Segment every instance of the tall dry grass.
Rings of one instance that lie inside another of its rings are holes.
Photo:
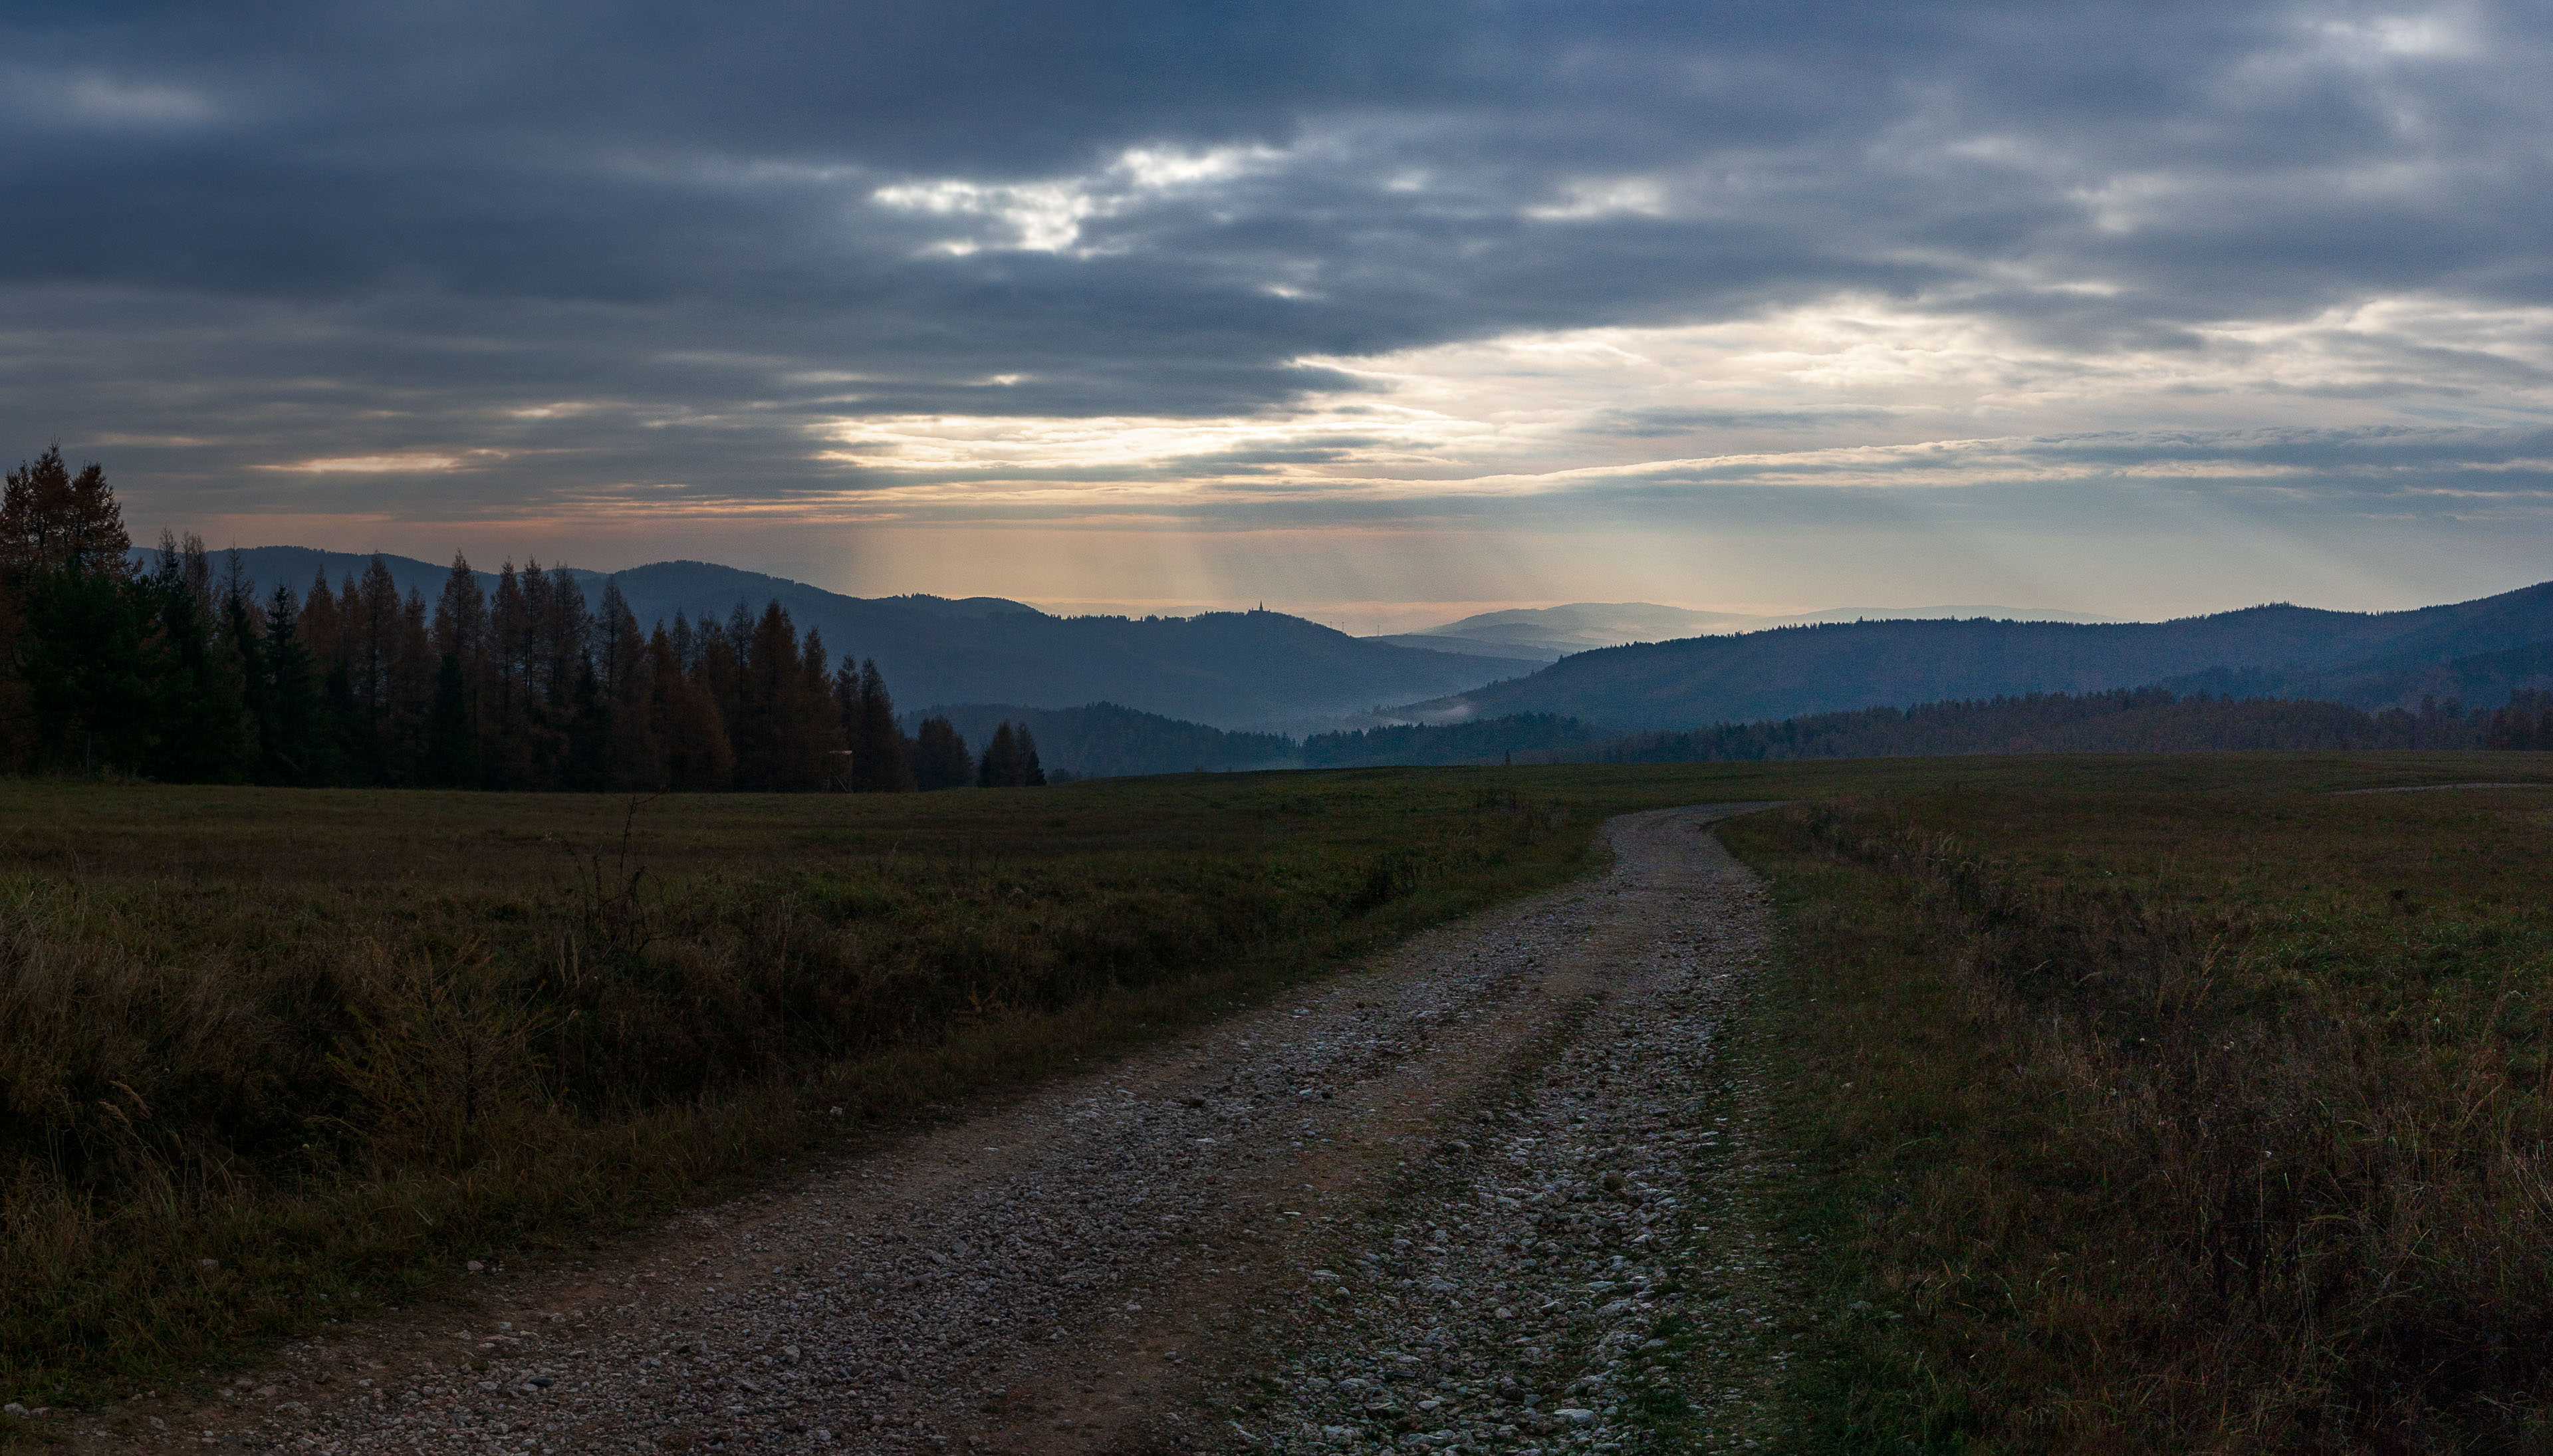
[[[761,822],[731,803],[675,812],[722,816],[712,840],[663,854],[579,805],[583,835],[532,833],[517,799],[372,795],[372,819],[335,832],[332,860],[132,854],[0,867],[0,1395],[32,1404],[74,1405],[216,1359],[252,1339],[429,1288],[469,1258],[615,1224],[757,1175],[775,1159],[975,1088],[1067,1065],[1267,991],[1372,942],[1572,871],[1585,849],[1586,824],[1543,800],[1389,780],[1241,797],[1078,790],[901,810],[880,846],[841,847],[842,828],[791,826],[786,802]],[[399,859],[437,839],[474,850],[451,863],[509,859],[511,872],[404,874]],[[169,835],[194,833],[177,797]],[[836,800],[844,817],[882,812]]]
[[[1825,807],[1736,832],[1792,876],[1797,986],[1816,1002],[1791,1023],[1814,1096],[1800,1112],[1851,1207],[1838,1225],[1862,1312],[1845,1312],[1848,1385],[1827,1393],[1826,1433],[1846,1449],[2446,1451],[2546,1449],[2553,1441],[2553,953],[2533,913],[2423,905],[2418,886],[2347,894],[2314,885],[2313,855],[2250,865],[2248,892],[2195,876],[2123,874],[2120,859],[1985,853],[1993,815],[1974,812],[1968,836],[1942,833],[1937,816]],[[2206,860],[2215,840],[2260,836],[2242,804],[2194,802],[2146,847]]]

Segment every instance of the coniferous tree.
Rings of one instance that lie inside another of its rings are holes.
[[[509,560],[501,565],[488,616],[488,687],[483,706],[482,779],[488,787],[501,789],[529,788],[532,778],[533,706],[528,673],[536,652],[534,619],[525,594],[523,577]],[[537,570],[527,573],[537,580]]]
[[[238,782],[252,768],[242,690],[235,657],[226,649],[213,597],[207,560],[200,538],[189,534],[182,543],[164,531],[159,569],[148,585],[160,660],[152,710],[152,745],[140,767],[147,776],[177,782]]]
[[[357,720],[358,752],[354,777],[363,782],[394,782],[393,765],[398,758],[396,701],[404,608],[386,560],[378,553],[372,557],[359,583],[351,573],[347,578],[339,612],[341,637],[338,656],[345,665]]]
[[[615,581],[607,578],[594,623],[594,643],[607,719],[604,774],[609,786],[622,791],[663,788],[667,772],[654,721],[653,654]]]
[[[263,650],[264,681],[259,694],[261,754],[258,776],[261,782],[287,785],[316,785],[328,782],[333,772],[330,738],[322,695],[323,687],[310,654],[297,636],[298,607],[289,588],[278,585],[266,606]]]
[[[795,730],[806,746],[801,750],[806,780],[803,787],[810,789],[849,788],[841,779],[848,761],[841,756],[856,743],[837,711],[829,654],[819,630],[809,627],[799,647],[801,680],[792,695],[792,706],[800,727]]]
[[[969,749],[949,719],[936,716],[925,720],[918,726],[912,757],[912,765],[919,789],[927,791],[962,788],[974,779],[976,770]]]
[[[575,791],[595,791],[611,787],[608,752],[610,733],[609,712],[599,677],[588,660],[576,664],[576,678],[558,714],[564,757],[556,769],[556,786]]]
[[[1025,721],[1016,726],[1016,748],[1020,761],[1020,785],[1030,787],[1046,787],[1047,779],[1039,759],[1036,743]]]
[[[151,610],[130,581],[130,538],[101,467],[94,463],[71,475],[56,446],[8,475],[0,499],[0,591],[12,599],[9,616],[18,636],[7,645],[39,761],[86,770],[136,767],[151,747]]]
[[[913,749],[897,722],[893,701],[874,659],[867,660],[858,672],[852,706],[855,718],[847,715],[846,730],[850,733],[853,758],[853,787],[860,792],[908,792],[920,787]],[[959,766],[955,783],[963,783],[965,775],[963,744],[957,747]],[[848,662],[842,671],[849,676]]]
[[[316,571],[306,595],[299,603],[294,629],[296,639],[310,656],[314,671],[322,675],[339,663],[338,601],[331,587],[323,564]]]
[[[522,605],[517,664],[523,708],[515,727],[521,736],[522,787],[541,790],[560,788],[568,747],[568,693],[553,646],[558,620],[553,576],[534,559],[528,557],[518,579]]]
[[[427,781],[443,787],[476,788],[482,784],[481,762],[488,731],[483,716],[489,679],[489,610],[486,596],[465,556],[457,553],[435,607],[431,640],[437,663],[426,736]]]
[[[254,598],[253,584],[246,576],[236,549],[229,554],[220,599],[220,639],[240,678],[247,737],[245,756],[250,778],[263,782],[272,696],[265,651],[266,625],[264,614]]]
[[[376,768],[369,753],[371,743],[365,728],[364,715],[356,697],[350,665],[341,658],[334,661],[314,660],[314,668],[320,669],[321,750],[312,762],[325,765],[324,776],[310,782],[337,785],[365,785],[376,781]]]
[[[437,601],[432,626],[432,643],[438,656],[449,655],[456,658],[465,674],[475,675],[482,666],[486,648],[488,608],[486,597],[465,556],[457,554]]]
[[[388,670],[387,694],[379,752],[388,783],[411,784],[420,780],[425,750],[425,724],[439,674],[439,660],[429,635],[427,608],[420,594],[411,590],[399,604],[396,632]]]
[[[976,781],[979,788],[997,788],[1018,786],[1024,778],[1024,768],[1011,723],[1004,722],[998,726],[978,764]]]
[[[68,471],[57,445],[6,475],[5,492],[0,492],[0,576],[21,577],[31,573],[75,570],[122,580],[129,574],[130,539],[119,505],[99,464],[89,463],[75,476]]]
[[[426,725],[423,781],[432,787],[471,788],[478,786],[479,733],[473,709],[474,691],[460,653],[448,651],[442,655]]]
[[[734,758],[722,722],[708,692],[686,672],[673,637],[660,626],[650,638],[650,711],[664,764],[662,786],[680,791],[716,791],[729,787]]]
[[[695,625],[695,655],[689,679],[703,715],[718,726],[721,750],[727,768],[717,776],[716,787],[722,789],[735,785],[733,775],[737,758],[736,741],[743,733],[741,643],[750,642],[749,622],[741,635],[729,629],[741,618],[741,610],[727,626],[707,617]]]
[[[564,564],[551,568],[541,615],[543,687],[550,702],[563,705],[574,696],[579,676],[591,660],[592,618],[581,587]]]
[[[41,763],[90,772],[106,769],[136,770],[152,747],[150,623],[144,603],[125,581],[76,563],[39,576],[26,596],[26,626],[31,640],[20,661],[38,730]]]
[[[747,791],[777,792],[810,785],[800,782],[804,745],[795,729],[804,677],[794,627],[776,601],[768,605],[745,643],[729,728],[735,754],[735,787]]]
[[[383,556],[333,582],[320,570],[303,599],[280,583],[262,599],[235,550],[218,589],[200,540],[164,538],[160,568],[138,580],[127,565],[120,511],[95,465],[74,477],[54,452],[10,475],[0,533],[0,766],[26,766],[40,743],[53,762],[177,779],[580,789],[664,787],[795,791],[836,786],[886,792],[916,788],[915,757],[875,662],[833,670],[820,632],[799,633],[778,602],[695,624],[681,616],[645,636],[614,582],[606,582],[595,613],[566,567],[505,566],[492,601],[460,556],[432,607],[414,591],[402,595]],[[933,781],[958,784],[980,772],[944,719],[931,736],[941,761]],[[993,768],[1003,783],[1038,782],[1034,745],[1016,724]]]

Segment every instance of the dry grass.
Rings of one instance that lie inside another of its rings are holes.
[[[227,1357],[245,1341],[417,1292],[473,1257],[617,1222],[738,1183],[789,1153],[1161,1034],[1406,930],[1576,871],[1591,822],[1568,805],[1458,775],[1209,779],[919,798],[665,799],[637,809],[598,799],[8,784],[0,796],[0,1394],[62,1406]]]
[[[1593,825],[1621,811],[1709,800],[1858,796],[1917,826],[1950,827],[1958,805],[2049,804],[2089,793],[2122,839],[2040,876],[2057,886],[2141,853],[2135,796],[2177,774],[2208,793],[2523,775],[2523,761],[2331,755],[2210,760],[2030,759],[1215,775],[935,796],[671,797],[640,808],[593,797],[0,783],[0,1398],[62,1406],[179,1378],[325,1319],[429,1294],[468,1260],[562,1241],[765,1177],[781,1160],[1162,1036],[1431,922],[1581,872]],[[1962,1136],[2026,1165],[2028,1190],[2101,1176],[2113,1145],[2049,1134],[2039,1091],[2006,1101],[1990,1056],[1973,1086],[1947,1083],[1977,1017],[2092,1016],[1979,952],[1957,1006],[1901,1019],[1893,1042],[1942,1054],[1906,1063],[1904,1103],[1831,1100],[1858,1146],[1925,1121],[1922,1098],[1983,1100]],[[2457,1122],[2421,1102],[2422,1168],[2470,1157],[2483,1128],[2518,1148],[2533,1127],[2491,1101]],[[1926,844],[1891,873],[1932,888],[1905,946],[1950,944],[1969,911]],[[1951,1179],[1870,1246],[1882,1254],[1969,1216]],[[1807,886],[1858,883],[1828,838],[1783,849]],[[2461,1030],[2428,1071],[2443,1098],[2481,1075]],[[1991,1243],[1952,1250],[1977,1275],[1924,1277],[1965,1290],[2010,1272]],[[2378,908],[2420,933],[2467,922],[2413,875],[2419,917]],[[2441,795],[2328,801],[2355,815],[2445,813]],[[1857,935],[1893,915],[1821,909],[1795,896],[1804,925]],[[2160,1372],[2127,1408],[2184,1411],[2193,1398]],[[2050,1088],[2091,1085],[2111,1064],[2049,1055]],[[2537,1289],[2515,1255],[2492,1267],[2504,1310]],[[2466,1020],[2532,1014],[2533,1002],[2472,992]],[[2421,1225],[2392,1224],[2405,1249],[2472,1255]],[[1898,996],[1951,984],[1875,957]],[[1992,1385],[1958,1389],[2025,1414],[2055,1405]],[[2022,1325],[2005,1309],[1940,1348],[1966,1348]],[[2413,826],[2387,841],[2415,859],[2454,827]],[[2517,854],[2495,894],[2531,895],[2536,861]],[[2035,843],[2013,820],[1984,886]],[[1832,1091],[1839,1048],[1802,1085]],[[2490,983],[2532,996],[2521,966]],[[2284,1082],[2241,1094],[2281,1107]],[[2330,952],[2343,967],[2369,952],[2354,941]],[[2071,1029],[2049,1047],[2094,1047]]]
[[[1801,1212],[1834,1241],[1835,1357],[1812,1398],[1819,1448],[1860,1450],[2537,1450],[2553,1443],[2553,795],[2525,791],[2333,798],[2231,775],[2176,791],[2048,784],[1807,809],[1732,830],[1731,840],[1777,875],[1792,936],[1790,1001],[1771,1011],[1795,1072],[1791,1116],[1818,1168]]]

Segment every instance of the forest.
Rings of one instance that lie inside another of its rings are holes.
[[[261,596],[231,561],[223,571],[197,538],[164,537],[155,571],[136,572],[121,507],[98,465],[71,472],[56,448],[9,473],[0,505],[0,769],[130,775],[170,782],[561,790],[897,791],[1045,784],[1035,740],[1024,724],[1000,724],[978,756],[944,719],[928,720],[908,738],[876,663],[835,658],[813,628],[801,634],[776,601],[754,616],[739,604],[727,619],[641,624],[610,582],[594,605],[564,569],[506,563],[492,594],[459,557],[435,602],[398,590],[380,561],[331,587],[323,571],[303,595],[282,586]]]
[[[1637,734],[1571,757],[1576,761],[1648,763],[2004,753],[2160,752],[2365,749],[2531,749],[2553,747],[2553,694],[2520,691],[2498,710],[2470,712],[2456,700],[2370,712],[2340,704],[2280,699],[2236,699],[2145,688],[2081,694],[2034,694],[1823,714],[1771,723],[1724,725],[1693,731]]]
[[[2157,752],[2363,749],[2553,749],[2553,693],[2519,689],[2498,709],[2471,711],[2454,699],[2374,712],[2326,702],[2174,693],[2158,687],[2078,694],[2034,694],[1857,710],[1671,732],[1610,733],[1574,718],[1534,713],[1446,726],[1407,725],[1308,736],[1301,747],[1307,767],[1486,763],[1696,763],[2005,753]]]

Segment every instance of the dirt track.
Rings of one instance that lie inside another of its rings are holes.
[[[1754,881],[1701,826],[1744,805],[1631,815],[1607,826],[1617,859],[1610,874],[1429,933],[1365,968],[1005,1108],[812,1175],[796,1189],[687,1216],[599,1271],[474,1275],[471,1298],[300,1342],[208,1406],[136,1406],[71,1422],[98,1450],[243,1445],[336,1452],[693,1450],[771,1451],[1643,1450],[1736,1443],[1763,1420],[1761,1389],[1779,1368],[1762,1237],[1745,1219],[1746,1096],[1716,1059],[1718,1032],[1762,948],[1765,910]]]

